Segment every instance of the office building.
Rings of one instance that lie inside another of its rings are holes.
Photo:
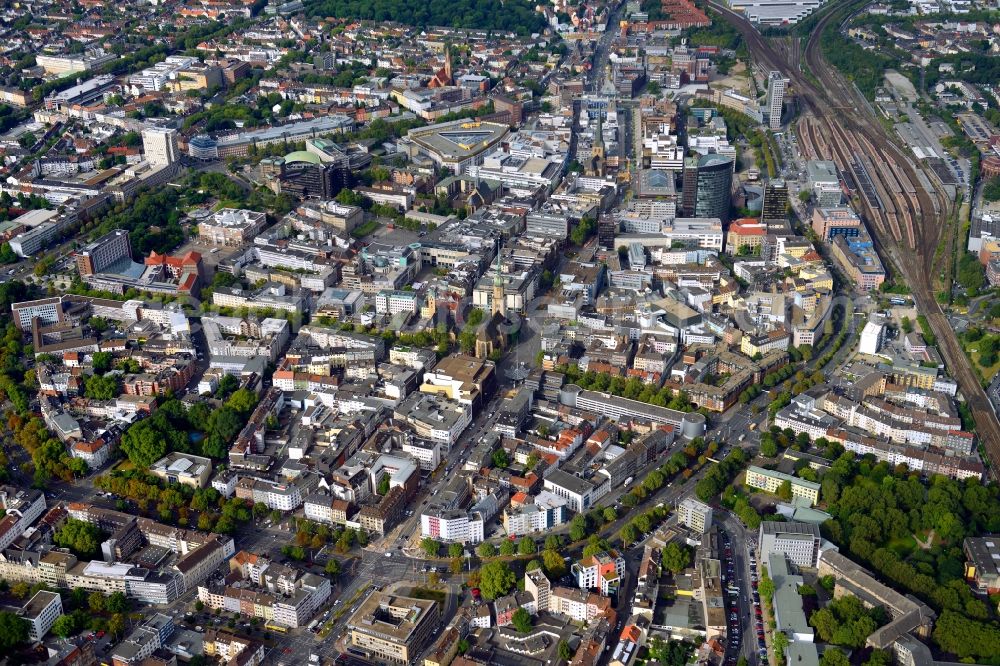
[[[142,130],[143,149],[146,161],[155,166],[168,166],[178,161],[179,155],[177,144],[177,129],[153,127]]]
[[[535,499],[534,504],[524,504],[506,509],[503,514],[503,524],[509,535],[520,535],[536,532],[544,531],[565,522],[566,510],[570,500],[547,491],[543,491]]]
[[[34,227],[18,234],[8,242],[12,250],[19,257],[30,257],[43,249],[58,236],[63,227],[51,221],[45,221]],[[50,212],[55,216],[55,211]]]
[[[706,533],[711,526],[712,522],[713,511],[710,506],[692,497],[687,497],[677,507],[678,522],[688,527],[697,533],[702,534]]]
[[[150,473],[170,484],[178,483],[196,488],[204,488],[208,483],[212,470],[212,462],[209,458],[178,452],[172,452],[165,457],[154,463],[150,468]]]
[[[266,213],[248,210],[227,208],[218,211],[210,218],[201,221],[198,225],[199,239],[212,245],[239,246],[253,242],[254,238],[262,231],[266,224]]]
[[[705,417],[697,413],[686,413],[625,398],[617,397],[607,393],[585,390],[574,384],[569,384],[560,389],[560,404],[581,409],[593,411],[619,422],[627,422],[635,420],[657,424],[667,424],[679,429],[685,437],[695,437],[705,435]]]
[[[261,161],[261,169],[265,176],[276,181],[282,192],[287,192],[304,199],[314,197],[326,200],[335,197],[341,189],[351,186],[352,182],[349,160],[346,156],[334,162],[326,163],[316,153],[307,151],[295,151],[283,157],[269,158]]]
[[[871,319],[865,325],[860,336],[859,349],[859,353],[869,355],[874,355],[878,353],[884,341],[885,325],[882,321]]]
[[[33,642],[40,641],[48,632],[56,620],[64,613],[60,595],[56,593],[40,589],[17,614],[28,622],[28,639]]]
[[[601,215],[598,220],[598,228],[597,233],[598,243],[601,248],[609,250],[614,249],[615,237],[619,228],[618,219],[611,215]]]
[[[787,82],[778,71],[770,71],[768,79],[768,87],[767,96],[769,119],[769,127],[772,131],[776,131],[781,128],[781,124],[785,90]]]
[[[811,190],[817,206],[823,208],[841,206],[843,194],[840,184],[836,165],[833,161],[819,160],[812,160],[807,163],[807,182]]]
[[[849,207],[845,206],[819,207],[819,203],[812,213],[812,227],[815,232],[822,240],[831,241],[838,235],[842,235],[846,237],[858,237],[863,229],[861,218]]]
[[[75,258],[78,271],[81,276],[87,276],[101,273],[116,263],[124,259],[131,261],[131,250],[128,230],[116,229],[90,243],[77,253]]]
[[[759,530],[759,556],[763,562],[773,553],[778,553],[783,555],[796,565],[801,567],[816,568],[820,551],[821,537],[818,525],[806,523],[762,521]]]
[[[42,326],[60,323],[64,320],[63,301],[62,297],[50,297],[31,301],[26,301],[12,304],[11,308],[15,325],[22,331],[32,331],[32,321],[37,318]]]
[[[408,665],[421,652],[438,626],[440,613],[437,602],[430,600],[411,598],[379,591],[375,591],[362,602],[348,622],[351,647],[375,660]]]
[[[698,218],[717,218],[724,223],[729,221],[732,175],[734,164],[733,158],[717,154],[711,154],[686,160],[683,174],[682,193],[682,208],[685,215]]]
[[[786,182],[782,179],[774,179],[765,184],[763,196],[761,220],[765,223],[777,221],[785,221],[787,218],[788,200],[788,188]]]
[[[479,512],[450,509],[446,509],[439,505],[431,505],[421,514],[421,533],[423,537],[430,537],[442,541],[466,544],[474,544],[482,542],[484,538],[484,524],[483,517]]]
[[[886,275],[884,267],[875,249],[873,240],[866,229],[859,228],[859,234],[852,238],[841,235],[834,236],[832,247],[832,254],[842,266],[849,278],[853,280],[860,289],[867,291],[878,289],[885,279]]]
[[[815,505],[818,501],[820,488],[820,484],[812,482],[777,471],[766,470],[756,466],[750,466],[746,473],[746,484],[751,487],[761,489],[771,493],[776,493],[784,482],[788,482],[791,486],[792,497],[801,499],[808,502],[810,506]]]
[[[598,484],[571,474],[560,469],[553,469],[545,476],[544,483],[545,490],[565,499],[570,509],[578,513],[584,513],[594,506],[603,495],[611,489],[608,477],[603,477],[602,482]]]
[[[115,53],[107,53],[102,49],[92,49],[82,54],[68,54],[54,55],[38,54],[35,59],[36,65],[43,68],[46,74],[61,76],[95,70],[119,58]]]

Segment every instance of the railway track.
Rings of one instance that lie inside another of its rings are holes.
[[[811,159],[832,159],[844,174],[856,176],[851,161],[857,159],[871,181],[871,192],[861,194],[862,213],[869,221],[877,250],[897,268],[938,341],[939,349],[969,406],[993,477],[1000,471],[1000,423],[950,324],[934,297],[932,280],[935,251],[953,205],[946,193],[918,176],[919,168],[887,135],[865,98],[824,61],[819,43],[824,30],[839,28],[852,14],[856,7],[848,3],[823,14],[805,44],[790,48],[786,40],[778,50],[741,15],[713,0],[708,3],[741,33],[755,59],[768,69],[780,71],[788,78],[805,111],[799,125],[800,144]],[[800,57],[819,84],[802,74]]]

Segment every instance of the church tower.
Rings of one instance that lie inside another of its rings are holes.
[[[595,133],[594,140],[592,145],[590,167],[588,170],[588,175],[596,177],[603,177],[605,172],[605,147],[603,135],[603,117],[598,110],[597,127]]]
[[[426,304],[424,310],[423,316],[432,320],[436,317],[436,302],[437,298],[436,291],[432,286],[427,292],[426,297]]]
[[[446,83],[446,85],[453,85],[454,81],[452,75],[452,61],[451,57],[450,44],[445,46],[445,63],[444,68]]]
[[[504,283],[501,271],[500,243],[498,238],[497,245],[496,268],[493,285],[491,308],[494,315],[499,313],[501,317],[506,317],[506,305],[504,291]]]

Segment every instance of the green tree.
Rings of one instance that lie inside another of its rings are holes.
[[[3,652],[8,653],[20,644],[27,642],[29,633],[29,628],[28,621],[9,611],[0,611],[0,648]]]
[[[665,569],[674,574],[679,573],[684,570],[690,565],[691,559],[691,553],[689,549],[680,545],[676,541],[672,541],[662,550],[662,563]]]
[[[956,655],[962,659],[994,661],[1000,654],[1000,631],[995,624],[974,620],[952,610],[944,610],[938,620],[933,635],[935,642],[945,651]]]
[[[547,549],[542,552],[542,564],[547,574],[554,578],[558,578],[566,574],[567,568],[563,557],[558,551]]]
[[[496,556],[496,547],[492,543],[488,542],[484,542],[478,546],[477,551],[477,555],[481,558],[488,558]]]
[[[96,400],[111,400],[115,398],[120,394],[120,390],[117,377],[109,375],[98,375],[96,374],[89,377],[85,380],[85,397]]]
[[[993,177],[984,184],[982,192],[982,195],[985,200],[991,202],[1000,201],[1000,177]]]
[[[521,555],[531,555],[536,553],[536,545],[533,539],[527,536],[523,536],[518,543],[518,553]]]
[[[640,532],[637,526],[630,522],[623,526],[619,533],[619,536],[625,546],[633,543],[640,537]],[[630,494],[626,497],[635,497]]]
[[[124,632],[126,624],[124,614],[120,613],[115,613],[108,621],[108,627],[107,632],[116,638],[122,635]]]
[[[570,529],[570,539],[573,541],[578,541],[584,539],[587,535],[587,521],[585,516],[578,514],[571,520]]]
[[[89,560],[98,553],[101,536],[100,530],[93,524],[70,517],[64,524],[53,536],[53,542],[58,546],[70,549],[78,558]]]
[[[495,468],[506,468],[510,463],[508,454],[504,448],[499,448],[492,453],[492,460]]]
[[[437,557],[441,549],[442,543],[430,537],[425,537],[421,540],[420,545],[428,557]]]
[[[507,563],[499,560],[488,562],[482,566],[479,573],[481,594],[488,601],[506,595],[514,586],[516,582],[516,576]]]
[[[517,549],[515,543],[509,539],[505,539],[505,540],[501,542],[499,550],[500,555],[505,556],[511,556],[515,554]]]
[[[892,666],[893,662],[891,653],[885,650],[876,649],[872,651],[868,659],[864,662],[863,666]]]
[[[786,501],[790,501],[792,497],[792,492],[791,483],[789,480],[785,480],[779,485],[776,493],[779,498]]]
[[[834,648],[827,648],[823,653],[820,662],[820,666],[850,666],[850,662],[846,656],[841,650]]]
[[[518,607],[511,616],[511,623],[520,633],[527,633],[531,631],[532,625],[532,616],[527,610],[522,607]]]
[[[0,247],[0,263],[5,264],[10,264],[18,261],[18,256],[13,251],[9,243],[5,241]]]
[[[92,355],[92,366],[95,373],[102,374],[111,369],[113,360],[113,355],[109,352],[94,352]]]
[[[786,634],[780,631],[775,631],[772,638],[772,645],[775,655],[775,662],[780,665],[785,663],[785,650],[787,650],[789,644],[789,640]]]
[[[128,609],[128,600],[123,592],[113,592],[108,598],[106,602],[106,610],[111,613],[118,614],[124,614]]]
[[[464,549],[461,543],[451,543],[448,547],[448,553],[449,557],[462,557],[464,553]]]
[[[246,388],[240,388],[234,392],[226,402],[226,406],[232,409],[242,416],[247,416],[252,413],[259,399],[256,393]]]
[[[99,613],[105,611],[105,606],[106,598],[103,593],[95,591],[95,592],[90,593],[87,600],[89,609],[94,613]]]
[[[51,628],[52,633],[57,636],[64,639],[77,633],[79,628],[74,614],[63,614],[55,620]]]
[[[563,661],[568,661],[572,658],[573,654],[572,650],[566,640],[560,640],[557,650],[557,654],[559,659]]]

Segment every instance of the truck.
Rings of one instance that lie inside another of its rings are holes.
[[[623,485],[627,487],[631,484],[635,477],[631,476],[625,480],[625,481]]]

